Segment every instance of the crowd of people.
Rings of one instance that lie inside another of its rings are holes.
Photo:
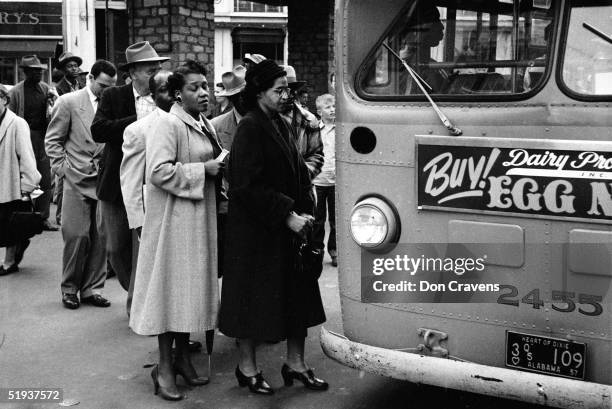
[[[202,346],[189,335],[217,329],[238,341],[239,357],[235,372],[238,383],[254,393],[268,395],[275,393],[256,364],[256,347],[262,343],[286,340],[287,354],[281,373],[286,387],[298,380],[311,390],[326,390],[329,386],[305,362],[306,329],[326,321],[317,279],[298,267],[300,245],[309,242],[323,252],[326,218],[331,228],[327,248],[335,267],[337,263],[334,210],[335,184],[335,98],[327,93],[316,98],[317,116],[308,110],[308,94],[305,82],[297,80],[295,70],[257,54],[247,54],[243,64],[224,74],[214,90],[215,106],[211,111],[207,71],[200,62],[188,60],[171,71],[160,69],[169,58],[160,56],[147,41],[128,46],[125,63],[117,69],[110,61],[96,60],[83,82],[80,57],[65,52],[57,62],[64,75],[57,85],[57,94],[41,80],[45,66],[34,56],[24,57],[21,65],[27,78],[9,91],[0,85],[0,224],[7,223],[21,203],[32,203],[48,231],[58,228],[48,220],[53,176],[58,195],[63,250],[61,291],[63,307],[76,310],[83,303],[99,307],[111,306],[102,293],[110,269],[128,293],[126,307],[130,328],[139,335],[158,336],[159,361],[151,373],[155,393],[168,400],[182,400],[175,378],[180,374],[189,386],[207,385],[208,378],[198,375],[189,354]],[[0,275],[16,274],[30,240],[7,244]],[[126,85],[115,86],[119,70],[127,74]]]

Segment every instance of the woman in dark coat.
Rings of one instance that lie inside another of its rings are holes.
[[[287,338],[287,361],[282,368],[282,375],[287,387],[297,379],[310,389],[327,390],[327,383],[315,377],[304,361],[304,343],[308,328],[323,323],[325,318],[317,280],[295,270],[296,242],[305,238],[312,226],[313,196],[307,168],[294,143],[290,128],[279,115],[282,104],[286,102],[289,92],[285,72],[273,60],[265,60],[248,71],[246,77],[246,101],[252,109],[239,123],[231,150],[228,173],[229,183],[229,209],[226,230],[226,254],[219,327],[223,334],[240,339],[240,360],[235,372],[240,386],[248,386],[252,392],[272,395],[273,391],[264,379],[256,364],[255,346],[262,341],[279,341]]]

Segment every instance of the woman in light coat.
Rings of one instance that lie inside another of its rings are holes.
[[[216,187],[223,163],[215,159],[221,151],[212,127],[202,114],[208,107],[208,88],[203,65],[189,60],[168,78],[169,93],[176,98],[176,103],[151,137],[146,139],[146,178],[145,217],[140,247],[129,326],[140,335],[158,335],[160,359],[152,374],[156,395],[159,391],[165,400],[180,400],[184,396],[177,391],[175,375],[180,374],[188,384],[194,386],[208,384],[208,379],[197,375],[192,365],[188,349],[189,333],[214,329],[217,321],[218,299],[217,264]],[[172,361],[172,343],[176,344],[176,358]]]
[[[8,90],[0,84],[0,214],[0,221],[7,222],[13,210],[14,202],[21,199],[29,200],[29,194],[38,186],[41,176],[36,167],[36,162],[30,138],[30,132],[27,122],[8,109],[9,99]],[[18,265],[29,242],[28,240],[15,246],[7,247],[4,260],[0,268],[0,276],[19,271]],[[0,229],[6,229],[3,222]]]

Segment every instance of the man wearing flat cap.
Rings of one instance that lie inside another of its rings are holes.
[[[38,170],[41,175],[40,188],[44,193],[34,201],[34,209],[41,214],[44,220],[44,229],[50,231],[57,231],[59,227],[49,222],[50,208],[53,192],[51,181],[50,163],[45,151],[44,141],[51,107],[57,97],[51,90],[48,84],[42,81],[43,72],[49,68],[46,64],[42,64],[36,55],[23,56],[20,64],[25,76],[25,80],[20,82],[11,89],[9,93],[10,100],[9,109],[26,120],[30,128],[30,136],[35,155]]]
[[[79,68],[82,64],[82,59],[70,52],[65,52],[59,57],[57,67],[58,69],[64,72],[64,76],[61,81],[58,82],[56,87],[58,95],[62,95],[71,92],[79,90],[85,87],[85,83],[81,77]]]
[[[102,224],[107,240],[106,247],[108,259],[122,287],[128,291],[127,310],[129,316],[134,275],[137,252],[138,238],[136,232],[130,230],[120,185],[120,167],[123,156],[122,148],[124,131],[127,126],[154,111],[157,107],[149,89],[149,79],[161,69],[161,63],[170,59],[159,56],[149,42],[145,41],[130,45],[126,50],[126,63],[119,68],[129,73],[133,81],[126,85],[108,88],[103,94],[91,127],[92,136],[95,142],[106,144],[98,175],[98,181],[96,194],[100,201]]]

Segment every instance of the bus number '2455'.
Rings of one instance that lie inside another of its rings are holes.
[[[551,306],[553,310],[567,313],[575,311],[576,307],[576,294],[573,292],[552,290],[552,302]],[[590,308],[583,309],[580,305],[578,308],[578,312],[584,315],[591,316],[597,316],[602,314],[603,308],[600,302],[603,298],[602,296],[583,294],[578,294],[577,303],[590,306]],[[496,299],[498,304],[510,305],[517,307],[520,305],[518,300],[519,292],[515,286],[509,285],[500,285],[500,291],[509,290],[501,295]],[[520,301],[525,304],[531,304],[534,309],[540,309],[545,303],[540,297],[540,289],[534,289],[521,298]]]

